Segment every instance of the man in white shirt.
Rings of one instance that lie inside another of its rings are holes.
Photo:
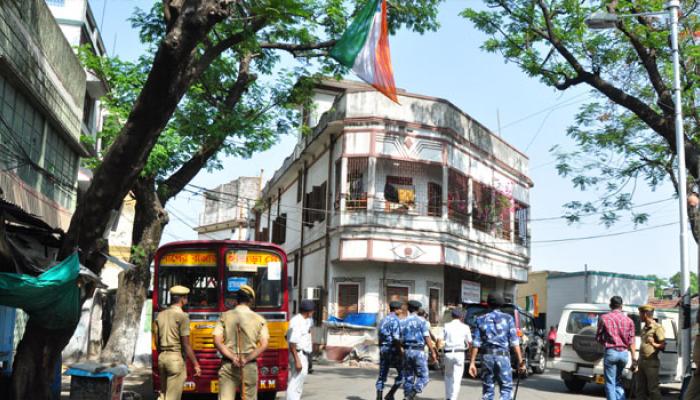
[[[287,340],[289,347],[290,376],[287,389],[286,396],[286,400],[297,400],[301,399],[304,381],[308,373],[308,357],[311,353],[312,349],[312,340],[310,330],[313,325],[312,317],[315,309],[315,305],[313,301],[307,300],[303,300],[300,305],[300,313],[294,316],[290,321],[287,333]]]
[[[471,331],[469,327],[461,321],[462,317],[462,313],[460,309],[453,309],[451,313],[452,317],[452,321],[444,325],[444,345],[445,357],[444,355],[445,375],[444,379],[445,385],[445,398],[448,400],[457,400],[458,398],[465,366],[465,354],[469,347],[472,341]]]

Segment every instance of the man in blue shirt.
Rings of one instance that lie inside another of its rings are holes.
[[[390,312],[380,323],[378,327],[378,334],[380,350],[380,363],[379,376],[376,383],[377,396],[377,400],[382,400],[383,390],[390,368],[395,368],[398,374],[394,383],[386,397],[385,400],[394,400],[394,394],[401,385],[403,381],[402,360],[401,334],[399,314],[401,313],[402,303],[397,301],[390,302]]]
[[[469,371],[470,375],[475,378],[477,374],[477,369],[475,364],[477,353],[481,352],[482,384],[482,400],[493,400],[495,395],[495,383],[499,383],[501,400],[511,400],[513,391],[512,370],[510,360],[510,348],[512,347],[516,355],[519,367],[518,372],[525,373],[525,363],[520,349],[518,337],[513,317],[500,310],[504,303],[503,296],[499,293],[490,293],[486,302],[492,311],[477,318],[475,331],[473,333],[473,338]]]
[[[437,360],[437,354],[434,345],[430,339],[429,327],[427,321],[416,314],[423,305],[419,302],[411,299],[408,303],[409,316],[401,322],[401,334],[402,346],[404,350],[404,394],[406,400],[413,400],[419,392],[420,394],[429,381],[428,362],[425,352],[425,346],[428,345],[433,360]]]

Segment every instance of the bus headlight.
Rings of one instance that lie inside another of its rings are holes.
[[[271,374],[273,375],[277,375],[279,372],[279,368],[275,366],[271,368]]]
[[[260,371],[262,375],[268,375],[270,371],[268,367],[262,367]]]

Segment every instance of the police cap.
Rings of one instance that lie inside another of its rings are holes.
[[[255,293],[254,289],[251,286],[244,284],[239,287],[239,291],[244,293],[252,299],[255,299]]]
[[[300,311],[303,312],[307,312],[314,311],[316,307],[314,302],[311,300],[302,300],[300,304]]]
[[[501,306],[505,303],[503,295],[499,292],[490,292],[487,298],[487,303],[489,306],[493,306],[497,307]]]
[[[451,310],[451,314],[453,318],[462,318],[462,313],[461,309],[457,308],[455,308]]]
[[[646,304],[639,307],[638,308],[639,311],[642,312],[654,312],[655,308],[651,305],[650,304]]]
[[[184,296],[188,295],[191,291],[186,287],[180,285],[176,285],[176,286],[171,287],[169,291],[171,295]]]
[[[395,310],[401,308],[403,305],[403,303],[399,301],[391,301],[389,305],[390,309],[391,310]]]
[[[422,307],[422,303],[418,301],[414,300],[410,300],[409,302],[408,300],[408,306],[414,309],[419,309]]]

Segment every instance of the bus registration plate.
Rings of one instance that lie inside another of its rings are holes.
[[[211,393],[218,393],[219,391],[219,381],[217,380],[212,380],[210,384],[210,389]]]

